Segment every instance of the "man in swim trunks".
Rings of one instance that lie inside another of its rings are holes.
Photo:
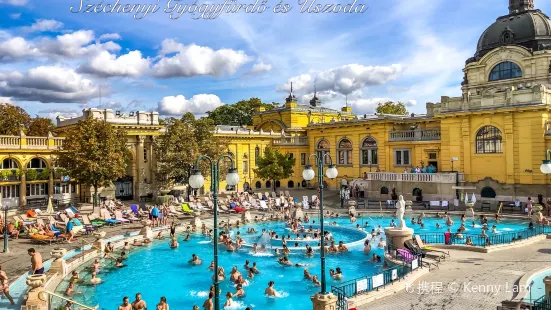
[[[44,269],[42,257],[40,253],[36,252],[34,248],[29,248],[28,251],[29,256],[31,256],[32,272],[32,274],[44,274]]]
[[[129,303],[129,298],[125,296],[123,299],[123,303],[118,307],[118,310],[132,310],[132,306]]]
[[[9,293],[9,289],[8,278],[5,272],[1,269],[1,265],[0,267],[0,286],[2,291],[6,297],[10,301],[11,305],[14,305],[15,304],[12,297],[11,297]]]
[[[208,299],[203,303],[203,306],[204,310],[211,310],[213,309],[213,305],[212,298],[214,297],[214,293],[210,291]]]
[[[269,281],[268,286],[265,290],[265,295],[270,296],[276,296],[276,293],[274,288],[273,287],[275,283],[273,282],[275,281]]]
[[[132,310],[141,310],[147,308],[146,303],[145,301],[141,299],[141,293],[137,293],[136,295],[136,299],[135,300],[132,304]]]

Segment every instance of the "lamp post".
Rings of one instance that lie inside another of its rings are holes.
[[[8,253],[9,252],[8,243],[8,213],[9,207],[7,203],[4,206],[4,246],[3,251],[4,253]]]
[[[218,208],[218,196],[220,172],[220,164],[223,158],[227,158],[231,161],[231,167],[226,176],[226,183],[229,185],[234,186],[238,184],[239,180],[239,176],[235,167],[234,169],[234,159],[229,155],[222,155],[215,161],[208,156],[204,155],[200,155],[196,161],[195,169],[192,170],[192,173],[189,179],[189,185],[196,190],[204,186],[204,179],[201,173],[200,169],[198,169],[200,160],[204,159],[208,161],[210,165],[211,181],[211,190],[213,194],[214,212],[214,225],[213,229],[214,233],[214,299],[215,297],[214,306],[215,310],[220,310],[219,295],[218,261],[218,224],[217,220]]]
[[[325,248],[324,225],[323,200],[324,195],[323,188],[324,177],[323,173],[324,163],[325,158],[328,157],[330,161],[330,163],[326,172],[326,176],[330,179],[334,179],[338,176],[338,171],[333,163],[330,155],[326,153],[319,157],[317,154],[311,154],[308,159],[308,165],[306,165],[302,175],[305,180],[309,181],[313,179],[315,175],[315,173],[310,164],[310,159],[315,156],[316,160],[318,181],[320,193],[320,219],[321,241],[321,247],[320,251],[321,255],[321,294],[324,295],[327,293],[326,287],[325,264]]]
[[[540,167],[540,171],[544,174],[551,174],[551,150],[548,149],[546,152],[546,156],[545,160],[543,160],[541,165]]]

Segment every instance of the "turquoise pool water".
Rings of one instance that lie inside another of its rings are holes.
[[[195,305],[202,306],[208,295],[212,273],[207,268],[212,259],[213,251],[211,242],[199,234],[194,234],[189,242],[183,242],[183,235],[178,236],[180,247],[174,250],[169,248],[168,241],[161,241],[150,246],[136,248],[131,251],[129,259],[125,262],[128,266],[120,269],[109,267],[113,264],[111,260],[102,261],[108,267],[98,275],[104,282],[97,286],[77,285],[76,291],[83,292],[72,297],[88,305],[100,304],[100,309],[113,309],[121,303],[122,297],[127,296],[133,301],[135,293],[140,292],[150,308],[154,308],[161,296],[165,296],[172,309],[190,309]],[[249,285],[244,287],[247,296],[241,299],[234,298],[234,306],[228,309],[245,309],[248,305],[254,309],[270,310],[275,309],[306,309],[311,307],[310,296],[320,290],[310,282],[303,279],[303,267],[285,267],[280,265],[271,250],[264,253],[252,253],[250,248],[246,247],[237,252],[229,253],[221,245],[220,249],[219,264],[225,269],[227,278],[234,265],[246,278],[246,273],[243,267],[245,261],[256,262],[261,273],[249,280]],[[331,285],[365,275],[376,274],[382,270],[382,263],[374,263],[370,260],[373,253],[383,256],[383,250],[376,246],[380,238],[385,239],[384,234],[372,241],[372,251],[369,255],[363,254],[363,238],[365,233],[341,228],[344,227],[353,228],[358,224],[364,228],[368,221],[367,232],[388,226],[391,221],[392,216],[363,217],[353,224],[348,218],[326,218],[326,230],[331,231],[337,242],[341,240],[347,243],[355,241],[360,244],[350,247],[350,252],[337,254],[328,254],[326,258],[326,272],[337,267],[342,269],[345,278],[340,281],[334,280],[327,274],[329,290]],[[249,225],[231,231],[234,237],[238,230],[248,243],[260,240],[260,232],[263,228],[276,231],[278,235],[291,234],[283,223],[263,223],[253,225],[259,233],[252,235],[246,234]],[[293,251],[292,246],[288,245],[292,251],[288,258],[294,263],[307,264],[310,273],[320,276],[319,253],[312,257],[305,256],[302,250]],[[407,223],[418,233],[434,233],[446,231],[444,219],[424,218],[425,228]],[[511,220],[504,220],[496,224],[499,231],[513,231],[527,228],[528,222]],[[221,283],[221,305],[224,305],[226,292],[235,292],[235,287],[228,279]],[[275,281],[275,288],[280,295],[276,298],[266,298],[263,293],[270,280]],[[193,266],[187,263],[193,253],[204,260],[201,266]],[[90,278],[88,265],[80,267],[81,277],[86,280]],[[58,287],[58,292],[63,293],[68,284],[67,279]],[[454,218],[455,223],[451,228],[455,232],[460,225],[459,217]],[[481,227],[468,228],[470,233],[480,233]],[[436,223],[440,223],[443,228],[436,228]],[[338,226],[328,225],[335,221]],[[313,241],[309,245],[315,246],[317,242]],[[273,247],[280,247],[275,241]]]
[[[551,268],[544,271],[534,275],[528,279],[527,283],[519,283],[519,285],[526,285],[528,288],[530,284],[533,280],[534,283],[530,290],[531,290],[531,295],[528,291],[523,299],[523,301],[527,302],[531,302],[545,295],[545,286],[542,280],[547,276],[551,276]],[[531,297],[532,301],[529,301]]]

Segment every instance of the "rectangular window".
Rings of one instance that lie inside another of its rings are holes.
[[[27,184],[27,188],[26,186],[27,191],[26,196],[45,196],[47,191],[46,184]]]
[[[243,161],[243,174],[248,174],[248,161]]]
[[[78,185],[74,184],[71,184],[70,189],[71,187],[71,193],[75,193],[76,191],[76,186]]]
[[[144,148],[144,155],[143,153],[144,158],[144,162],[147,162],[147,150],[148,149]]]
[[[300,157],[301,159],[301,165],[304,166],[306,165],[306,153],[301,153]]]
[[[395,149],[394,152],[394,162],[395,166],[409,166],[411,162],[411,154],[409,149]]]
[[[5,186],[1,186],[0,189],[1,194],[2,192],[2,197],[5,198],[15,198],[19,197],[19,185],[9,185]]]
[[[435,153],[429,153],[429,159],[437,159],[437,154]]]

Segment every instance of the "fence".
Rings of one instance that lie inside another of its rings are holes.
[[[548,297],[544,295],[534,301],[532,309],[535,310],[551,310],[551,293]]]
[[[425,244],[436,244],[459,245],[467,245],[467,241],[471,241],[471,246],[485,247],[495,245],[512,243],[543,234],[551,233],[551,227],[539,226],[535,226],[532,228],[528,228],[520,231],[506,232],[501,232],[498,234],[493,234],[489,231],[486,237],[479,234],[448,233],[436,233],[418,234]]]
[[[412,264],[404,264],[384,270],[381,274],[365,276],[350,280],[338,285],[332,285],[331,288],[332,293],[338,297],[337,306],[336,310],[348,310],[348,298],[368,293],[391,284],[404,278],[409,273],[422,265],[422,261],[421,257],[418,257],[410,263]]]

